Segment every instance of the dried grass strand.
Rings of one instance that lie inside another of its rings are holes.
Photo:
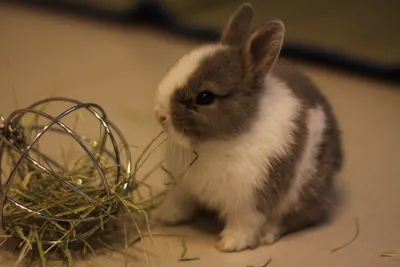
[[[356,240],[358,238],[360,230],[359,223],[357,218],[354,219],[355,228],[355,232],[353,236],[350,240],[339,246],[333,249],[332,248],[332,252],[336,252],[346,247]]]

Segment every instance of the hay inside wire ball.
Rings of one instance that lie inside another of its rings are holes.
[[[0,227],[3,236],[8,235],[21,240],[22,246],[31,247],[35,242],[42,255],[53,247],[62,248],[73,242],[83,242],[100,229],[122,209],[129,209],[142,212],[146,203],[142,202],[134,203],[130,196],[135,186],[135,174],[132,167],[131,156],[128,144],[121,132],[107,117],[105,112],[99,105],[92,103],[83,103],[74,99],[60,98],[50,98],[35,103],[27,108],[14,111],[9,117],[0,121]],[[83,117],[85,130],[75,129]],[[76,153],[72,153],[71,148],[75,145]]]

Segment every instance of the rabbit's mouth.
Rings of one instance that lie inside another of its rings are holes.
[[[174,129],[173,127],[170,127],[168,131],[166,131],[166,132],[171,140],[175,143],[180,145],[183,147],[189,148],[192,147],[192,143],[190,139],[186,133],[183,133]]]

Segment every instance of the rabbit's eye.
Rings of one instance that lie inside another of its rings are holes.
[[[213,104],[216,98],[215,94],[209,91],[202,91],[204,92],[200,92],[195,98],[195,104],[198,105],[209,105]]]

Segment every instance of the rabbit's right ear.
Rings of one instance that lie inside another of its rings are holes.
[[[252,5],[247,3],[240,6],[233,14],[230,18],[227,25],[226,25],[221,37],[221,43],[225,45],[238,46],[242,46],[247,39],[250,32],[250,28],[253,17],[254,11]]]

